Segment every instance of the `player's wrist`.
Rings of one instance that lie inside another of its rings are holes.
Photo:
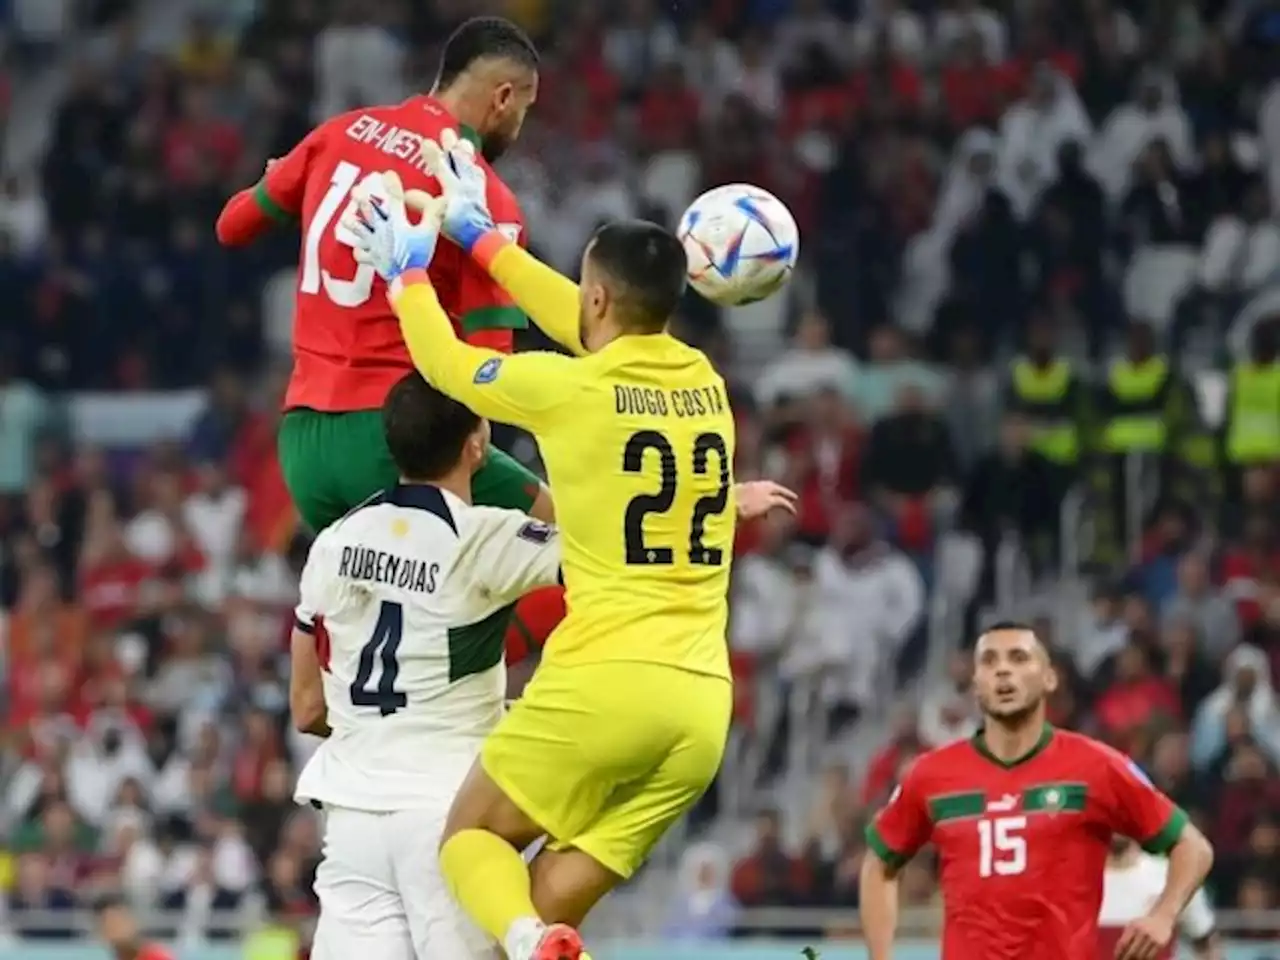
[[[398,272],[388,279],[389,292],[393,298],[397,297],[408,287],[418,285],[430,285],[430,280],[427,269],[423,267],[411,267]]]
[[[446,225],[447,231],[455,242],[467,253],[472,253],[476,247],[487,235],[495,230],[495,226],[492,220],[485,211],[476,209],[466,210],[466,215],[458,219],[456,223]]]
[[[489,230],[480,235],[467,251],[475,262],[487,271],[497,254],[511,244],[511,239],[495,227],[491,226]]]

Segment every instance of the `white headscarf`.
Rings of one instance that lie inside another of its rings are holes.
[[[933,227],[949,238],[953,236],[964,222],[982,206],[986,191],[996,182],[998,141],[994,134],[982,128],[974,128],[964,134],[954,149],[935,211]],[[991,171],[982,177],[971,170],[973,159],[985,154],[991,158]]]
[[[678,871],[677,888],[677,898],[686,905],[686,913],[695,916],[708,912],[727,893],[729,882],[729,860],[724,850],[718,845],[708,842],[699,842],[688,847],[682,855]],[[713,872],[713,883],[704,886],[700,880],[700,873],[709,866]]]

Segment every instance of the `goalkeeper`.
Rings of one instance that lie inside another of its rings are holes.
[[[361,205],[362,219],[351,219],[358,255],[384,275],[414,363],[440,389],[483,415],[529,428],[539,441],[558,509],[569,614],[553,634],[532,684],[486,741],[481,759],[454,800],[441,853],[441,870],[462,907],[517,960],[580,960],[584,948],[575,928],[610,889],[633,874],[668,828],[702,795],[719,768],[733,704],[726,641],[728,583],[736,516],[752,498],[750,489],[733,484],[734,423],[723,381],[703,354],[668,335],[665,327],[684,290],[687,261],[677,238],[651,223],[608,224],[596,233],[584,256],[581,289],[500,237],[484,205],[484,173],[463,144],[427,145],[428,163],[445,191],[445,202],[427,201],[423,224],[409,226],[401,202]],[[442,213],[450,236],[509,290],[534,321],[576,357],[541,352],[505,356],[458,341],[426,277]],[[543,833],[553,838],[529,871],[518,851]]]

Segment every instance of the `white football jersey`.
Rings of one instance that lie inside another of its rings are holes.
[[[1104,872],[1104,887],[1098,925],[1104,928],[1121,927],[1147,914],[1161,894],[1167,877],[1168,859],[1141,852],[1129,865],[1121,867],[1109,863]],[[1179,926],[1181,934],[1188,940],[1199,941],[1214,931],[1216,920],[1202,888],[1193,895],[1180,917]]]
[[[470,505],[431,485],[403,484],[374,497],[323,531],[313,544],[302,575],[296,626],[318,636],[328,721],[332,732],[302,770],[295,798],[364,811],[412,810],[440,792],[467,765],[502,714],[506,684],[504,641],[507,608],[531,589],[557,582],[561,555],[555,529],[515,511]]]

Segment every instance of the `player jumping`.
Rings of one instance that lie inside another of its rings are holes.
[[[446,42],[434,91],[398,104],[357,109],[321,123],[285,157],[271,163],[261,181],[229,199],[216,224],[221,243],[234,246],[250,242],[273,224],[300,221],[302,236],[293,340],[294,362],[277,446],[285,480],[300,517],[318,532],[366,498],[396,483],[397,471],[384,442],[379,411],[389,389],[413,366],[375,270],[352,260],[352,238],[340,223],[355,188],[378,188],[381,170],[393,169],[410,188],[434,188],[434,181],[419,159],[422,137],[438,138],[445,129],[459,130],[480,147],[487,176],[487,199],[500,230],[513,239],[523,237],[523,221],[512,191],[486,166],[515,141],[538,90],[538,57],[531,40],[515,25],[501,18],[479,17],[464,22]],[[527,322],[502,289],[460,249],[444,245],[431,264],[431,278],[445,312],[465,339],[509,354],[514,330]],[[476,503],[523,510],[550,521],[551,504],[535,475],[494,447],[472,480]]]
[[[1095,960],[1104,870],[1113,833],[1135,838],[1150,852],[1168,855],[1168,871],[1157,897],[1144,913],[1127,924],[1115,947],[1118,960],[1152,960],[1169,944],[1180,913],[1202,883],[1214,859],[1210,845],[1179,808],[1155,788],[1135,764],[1107,746],[1077,733],[1054,729],[1046,723],[1045,698],[1056,688],[1057,678],[1045,648],[1031,629],[1009,622],[992,627],[977,642],[974,681],[985,724],[976,736],[926,753],[910,766],[889,802],[866,832],[872,854],[863,859],[860,898],[864,934],[871,960],[889,960],[898,914],[897,871],[930,840],[937,849],[944,906],[943,957],[948,960]]]
[[[313,954],[314,960],[407,960],[430,957],[470,960],[493,957],[493,945],[448,898],[437,864],[437,851],[451,800],[502,712],[505,687],[503,632],[494,615],[532,588],[557,582],[561,557],[554,529],[517,511],[472,505],[472,477],[486,460],[489,426],[467,408],[435,391],[416,373],[409,373],[387,395],[383,415],[387,445],[402,480],[321,531],[311,549],[302,576],[293,646],[309,656],[319,635],[324,669],[322,688],[295,670],[290,696],[295,723],[312,728],[322,721],[334,730],[304,768],[295,791],[298,801],[321,803],[326,811],[324,855],[314,883],[321,907]]]
[[[413,361],[434,385],[483,415],[530,429],[539,442],[560,517],[568,615],[553,634],[532,684],[485,742],[481,757],[454,801],[440,855],[442,871],[461,906],[517,960],[576,960],[585,955],[576,927],[600,898],[636,870],[668,827],[687,811],[712,782],[721,762],[733,702],[725,633],[734,523],[734,424],[724,383],[705,355],[665,333],[685,288],[686,257],[676,237],[653,224],[625,221],[600,228],[583,255],[581,288],[526,254],[495,228],[485,204],[485,174],[467,143],[423,144],[446,198],[411,227],[401,206],[370,202],[348,224],[361,238],[359,254],[386,277]],[[458,341],[427,276],[441,215],[445,233],[489,271],[544,331],[576,356],[537,352],[506,356]],[[519,851],[544,832],[553,840],[529,868]]]
[[[506,687],[500,610],[530,590],[557,582],[561,555],[556,530],[516,511],[471,505],[471,477],[485,460],[489,426],[463,405],[437,392],[414,371],[393,387],[382,410],[387,444],[399,469],[400,481],[320,532],[304,568],[292,648],[290,704],[295,726],[329,736],[299,777],[296,799],[324,804],[326,853],[315,884],[322,905],[314,955],[317,960],[344,960],[370,952],[380,960],[438,957],[454,960],[488,960],[493,943],[470,922],[446,892],[436,858],[452,797],[502,713]],[[786,497],[760,500],[757,509],[786,504]]]

